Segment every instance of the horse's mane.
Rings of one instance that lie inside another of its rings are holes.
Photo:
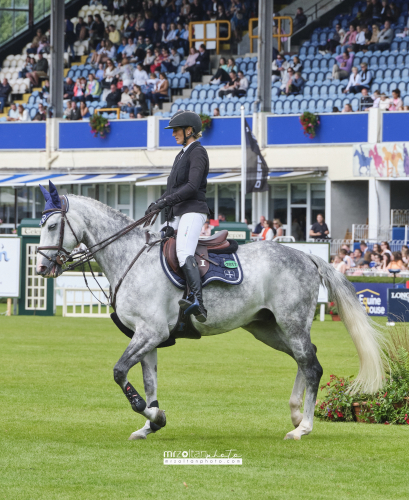
[[[92,198],[72,194],[68,194],[67,197],[70,199],[74,198],[83,201],[97,209],[98,211],[103,212],[109,217],[115,220],[122,222],[125,226],[130,224],[135,221],[125,214],[99,201]],[[148,227],[143,229],[142,225],[136,228],[132,231],[139,231],[143,232],[150,228]]]

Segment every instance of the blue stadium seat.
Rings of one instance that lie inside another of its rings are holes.
[[[302,113],[308,108],[308,101],[304,99],[305,100],[301,101],[299,109],[299,112]]]
[[[342,104],[342,99],[340,98],[338,98],[334,100],[333,105],[333,106],[338,108],[341,112],[343,107]]]
[[[337,93],[337,87],[333,84],[329,86],[328,91],[328,95],[333,96],[331,95],[336,95]]]
[[[312,99],[311,98],[308,102],[308,111],[315,113],[316,111],[316,101]]]
[[[320,88],[320,96],[325,97],[328,95],[329,91],[329,87],[326,85],[322,85]]]
[[[319,96],[320,91],[320,87],[316,85],[313,87],[312,88],[312,96]]]
[[[194,109],[195,113],[199,114],[202,113],[202,104],[198,103],[196,105],[195,103]]]
[[[392,80],[392,70],[388,68],[384,71],[384,75],[383,80],[389,82]]]
[[[201,90],[200,91],[198,97],[199,99],[203,99],[204,101],[207,97],[207,90],[203,90],[205,89]]]
[[[395,64],[397,68],[404,68],[404,58],[403,54],[400,54],[396,57]]]
[[[171,113],[173,114],[177,112],[179,108],[179,105],[175,103],[173,103],[171,107]]]
[[[333,100],[331,99],[327,99],[325,102],[325,112],[329,112],[328,113],[332,112],[333,104]]]
[[[324,81],[325,77],[324,73],[322,72],[318,72],[316,76],[317,82],[321,82]]]
[[[358,111],[359,109],[359,99],[356,97],[351,100],[351,105],[354,112]]]
[[[278,114],[283,114],[283,102],[281,101],[276,101],[275,104],[274,108],[274,112]]]
[[[190,111],[194,111],[195,104],[191,103],[189,103],[186,108],[186,110]]]
[[[319,112],[324,112],[325,107],[325,103],[323,99],[319,99],[316,103],[316,111]]]

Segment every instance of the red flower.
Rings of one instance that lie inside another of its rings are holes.
[[[341,383],[341,387],[344,386],[344,383]]]
[[[333,315],[333,311],[329,311],[329,314],[332,315]]]
[[[388,423],[386,420],[385,425],[390,425],[389,422]]]
[[[331,385],[330,384],[330,382],[327,382],[327,386]]]
[[[387,392],[386,392],[383,397],[385,398],[387,396]]]

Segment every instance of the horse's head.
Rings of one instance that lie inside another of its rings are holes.
[[[44,187],[40,186],[46,202],[45,207],[41,221],[41,230],[40,243],[37,252],[37,261],[36,270],[38,274],[46,278],[57,278],[62,272],[62,266],[71,252],[82,238],[82,234],[74,234],[75,229],[71,219],[69,224],[67,221],[68,201],[66,197],[59,197],[56,187],[49,180],[49,193]]]

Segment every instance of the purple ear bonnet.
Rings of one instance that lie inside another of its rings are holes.
[[[49,179],[49,193],[43,186],[39,186],[44,196],[45,200],[45,204],[44,211],[49,210],[55,209],[55,210],[42,215],[40,226],[42,226],[49,217],[62,208],[60,198],[57,189],[53,183]]]

